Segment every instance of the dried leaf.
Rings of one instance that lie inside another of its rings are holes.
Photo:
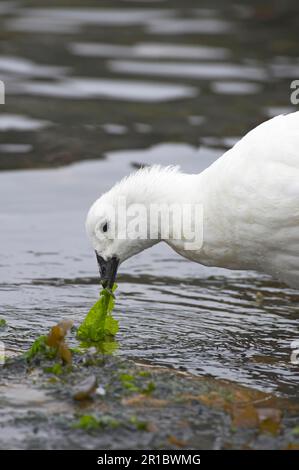
[[[171,445],[176,447],[183,448],[187,446],[188,444],[186,442],[179,439],[176,436],[172,435],[168,437],[168,441]]]
[[[259,408],[257,409],[259,428],[261,432],[266,432],[275,435],[279,434],[281,426],[282,413],[281,410],[277,409],[269,408]]]
[[[126,406],[130,406],[157,407],[163,407],[167,406],[169,402],[167,400],[161,399],[152,398],[145,394],[139,394],[132,397],[123,398],[122,400],[122,404]]]
[[[237,406],[233,407],[232,412],[232,424],[234,427],[249,428],[254,428],[258,426],[258,416],[256,408],[253,405],[249,404],[246,406],[240,406],[242,407]]]
[[[66,335],[72,326],[73,322],[69,320],[63,320],[51,328],[50,332],[47,337],[46,344],[51,347],[59,347],[61,342],[63,341]]]
[[[62,360],[64,362],[67,364],[71,364],[72,362],[72,354],[69,348],[65,342],[61,342],[58,348],[58,354],[59,356]]]

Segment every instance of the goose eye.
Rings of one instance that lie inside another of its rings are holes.
[[[105,225],[102,226],[102,230],[105,234],[108,230],[108,223],[107,222],[103,224]]]

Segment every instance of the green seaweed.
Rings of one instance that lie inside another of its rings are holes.
[[[120,380],[122,384],[123,387],[132,392],[138,392],[140,391],[139,387],[135,384],[135,378],[133,375],[127,374],[121,374],[120,376]]]
[[[84,415],[80,417],[78,421],[74,423],[72,427],[76,429],[82,429],[87,431],[91,431],[93,430],[107,428],[116,429],[120,425],[119,421],[109,416],[104,415],[100,417],[96,417],[92,415]]]
[[[4,327],[8,324],[7,323],[5,319],[0,319],[0,328]]]
[[[131,425],[133,425],[137,430],[142,431],[148,431],[148,422],[141,420],[139,420],[136,416],[132,416],[129,421]]]
[[[141,377],[147,378],[151,377],[151,376],[150,372],[146,371],[141,371],[137,374]]]
[[[63,368],[61,364],[60,363],[56,363],[52,365],[54,366],[48,367],[47,367],[43,370],[47,373],[51,373],[55,375],[62,375],[63,373]]]
[[[156,389],[156,386],[154,382],[152,381],[151,381],[140,391],[144,394],[149,395],[153,393]]]
[[[46,355],[50,352],[49,350],[50,348],[46,345],[47,336],[43,335],[37,338],[32,345],[28,351],[24,355],[28,362],[35,358],[38,354]]]
[[[77,338],[82,341],[95,342],[99,342],[105,340],[106,338],[115,336],[119,328],[118,321],[112,317],[112,311],[114,307],[114,297],[113,293],[117,287],[115,283],[111,292],[108,288],[101,291],[99,299],[90,310],[86,317],[77,330]]]
[[[97,418],[91,415],[82,415],[76,423],[74,423],[72,427],[76,429],[92,430],[97,429],[100,427]]]
[[[119,378],[123,387],[130,391],[130,392],[143,394],[148,395],[152,394],[155,391],[156,387],[155,383],[152,381],[147,382],[144,387],[143,384],[138,384],[137,382],[137,378],[132,375],[127,373],[122,373],[124,374],[120,374]],[[150,377],[150,373],[149,375],[142,375],[139,373],[139,377]]]

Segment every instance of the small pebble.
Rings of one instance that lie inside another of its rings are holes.
[[[96,390],[95,391],[96,395],[103,396],[107,395],[106,394],[106,392],[103,386],[98,386]]]

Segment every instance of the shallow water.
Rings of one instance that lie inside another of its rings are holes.
[[[251,273],[241,273],[201,267],[178,257],[167,246],[160,245],[140,255],[121,267],[116,313],[121,325],[118,354],[186,369],[197,374],[210,374],[217,377],[226,378],[260,389],[290,395],[296,395],[299,375],[297,366],[290,364],[290,343],[298,337],[298,293],[274,283],[269,278]],[[96,262],[86,239],[83,226],[86,209],[95,196],[124,174],[128,173],[134,163],[170,162],[179,163],[189,172],[198,153],[193,147],[161,145],[149,151],[113,153],[104,161],[83,163],[57,170],[0,173],[0,195],[5,204],[1,209],[1,244],[6,250],[1,256],[0,276],[1,300],[0,316],[7,319],[9,327],[2,335],[7,348],[16,351],[26,349],[33,339],[63,317],[74,319],[77,325],[97,297],[98,285]],[[261,306],[255,297],[258,291],[265,296]]]
[[[172,2],[168,1],[136,2],[101,2],[102,11],[96,2],[78,12],[82,3],[74,0],[64,11],[40,9],[40,2],[29,2],[30,9],[22,8],[23,2],[0,2],[0,78],[6,85],[6,104],[0,106],[0,169],[13,170],[0,172],[0,294],[0,318],[7,319],[8,325],[0,334],[8,350],[18,352],[27,348],[33,339],[63,317],[72,318],[79,324],[98,295],[98,280],[96,262],[85,235],[84,220],[88,207],[99,194],[140,164],[180,164],[185,172],[199,172],[211,163],[248,130],[272,115],[297,109],[289,103],[290,82],[298,73],[296,16],[277,22],[275,8],[261,12],[252,2],[242,9],[232,2],[222,11],[221,2],[202,2],[202,8],[194,8],[195,2]],[[120,269],[116,313],[121,325],[118,354],[186,369],[196,374],[212,375],[289,397],[297,395],[299,375],[298,366],[290,364],[291,342],[298,338],[299,293],[280,285],[266,276],[206,268],[178,257],[167,246],[159,245],[127,262]],[[55,168],[66,163],[92,159],[71,166]],[[264,294],[263,303],[256,299],[256,292]],[[49,167],[45,169],[21,171],[15,169]]]

